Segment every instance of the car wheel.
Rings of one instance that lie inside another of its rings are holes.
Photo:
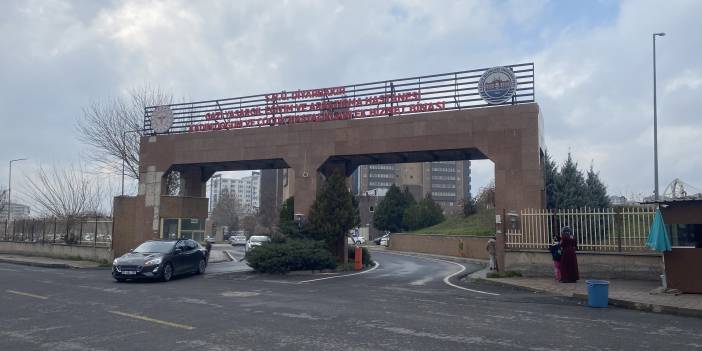
[[[165,282],[170,281],[173,276],[173,268],[171,264],[172,263],[167,263],[164,268],[163,271],[161,279]]]
[[[198,265],[197,269],[196,274],[203,274],[205,271],[206,267],[206,263],[204,259],[201,259],[198,264]]]

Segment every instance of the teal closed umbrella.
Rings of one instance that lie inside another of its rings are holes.
[[[671,245],[668,234],[667,228],[665,225],[660,209],[657,209],[654,215],[654,219],[645,245],[649,248],[658,252],[671,251]],[[667,287],[665,272],[665,265],[664,254],[662,257],[663,275],[661,276],[662,280],[662,286],[665,290]]]
[[[649,248],[658,252],[671,251],[671,245],[667,229],[664,222],[660,209],[657,209],[655,213],[653,222],[645,245]]]

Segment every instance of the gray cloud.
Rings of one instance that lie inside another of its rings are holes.
[[[694,105],[702,90],[701,43],[702,26],[696,17],[702,11],[702,2],[674,1],[665,6],[653,1],[623,2],[604,16],[595,10],[591,13],[567,12],[559,2],[484,2],[374,1],[340,2],[332,1],[242,2],[134,1],[73,3],[62,1],[18,2],[0,3],[0,45],[6,49],[0,57],[0,104],[2,111],[0,118],[0,184],[6,184],[7,160],[21,155],[33,160],[17,169],[29,172],[38,164],[76,162],[84,149],[74,134],[75,119],[92,100],[122,95],[132,88],[148,84],[161,87],[183,100],[221,98],[286,89],[309,88],[378,80],[535,60],[538,99],[544,114],[547,147],[561,161],[570,149],[584,168],[593,161],[613,193],[650,192],[652,188],[651,33],[658,30],[670,33],[659,44],[659,98],[661,169],[661,188],[676,176],[702,188],[700,141],[702,130]],[[478,173],[483,179],[489,174],[489,167],[480,166]],[[475,178],[477,187],[488,180]]]

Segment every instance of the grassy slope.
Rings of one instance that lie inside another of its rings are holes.
[[[466,235],[491,236],[495,234],[495,213],[494,209],[480,209],[477,213],[466,218],[461,214],[447,217],[445,221],[431,227],[412,232],[416,234],[432,234],[455,235]]]

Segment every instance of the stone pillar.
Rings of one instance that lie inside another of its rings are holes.
[[[309,146],[309,148],[296,152],[290,152],[291,156],[285,158],[285,160],[292,170],[294,170],[294,190],[293,195],[295,199],[295,205],[294,214],[303,214],[306,218],[309,214],[309,211],[315,199],[318,188],[323,180],[323,176],[320,172],[321,167],[329,157],[327,154],[318,154],[313,146]],[[314,150],[314,152],[307,150]]]
[[[502,224],[502,233],[496,234],[498,270],[502,271],[504,267],[506,236],[504,232],[507,222],[506,214],[512,212],[520,213],[522,209],[539,209],[544,207],[543,196],[543,174],[540,161],[541,153],[537,139],[529,136],[523,136],[520,130],[505,131],[500,137],[506,139],[504,143],[490,149],[488,156],[494,162],[495,170],[495,208],[496,214],[501,216]]]

